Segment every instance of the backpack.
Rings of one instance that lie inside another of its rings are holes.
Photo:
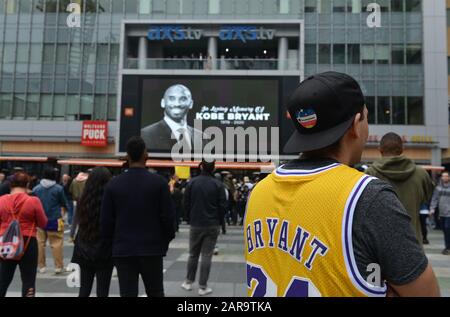
[[[19,213],[16,218],[13,212],[11,212],[13,218],[4,234],[0,238],[0,259],[7,260],[20,261],[28,247],[31,237],[29,237],[25,245],[21,230],[19,219],[24,207],[22,209]],[[32,230],[34,230],[35,223],[34,225]],[[25,202],[23,206],[27,203]]]

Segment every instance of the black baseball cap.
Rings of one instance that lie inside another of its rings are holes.
[[[335,143],[344,136],[344,135],[351,126],[357,113],[361,112],[365,104],[365,98],[359,85],[355,79],[348,75],[342,73],[332,72],[326,72],[309,77],[303,81],[296,90],[291,97],[288,104],[288,109],[291,119],[295,126],[296,130],[285,146],[284,151],[287,154],[299,153],[313,151],[325,148]]]

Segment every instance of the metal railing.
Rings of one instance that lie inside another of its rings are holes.
[[[125,69],[156,69],[179,70],[298,70],[299,66],[298,61],[293,59],[284,60],[272,59],[216,59],[218,60],[179,58],[157,59],[146,59],[145,65],[141,65],[139,59],[135,58],[126,58]]]

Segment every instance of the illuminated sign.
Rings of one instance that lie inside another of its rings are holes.
[[[232,26],[225,26],[221,29],[219,34],[219,38],[223,41],[239,40],[245,43],[248,41],[265,40],[273,40],[276,32],[274,29],[266,29],[262,27],[257,28],[256,26],[230,25]]]
[[[190,27],[179,26],[175,25],[162,25],[158,26],[153,26],[148,32],[147,36],[150,41],[157,41],[168,40],[171,42],[187,40],[200,40],[203,34],[203,31],[199,29],[194,29]]]

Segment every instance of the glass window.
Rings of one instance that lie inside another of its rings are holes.
[[[39,103],[39,94],[30,94],[27,96],[26,107],[26,117],[29,118],[36,118],[38,117]]]
[[[98,5],[99,7],[98,12],[100,13],[104,12],[106,13],[110,13],[111,11],[111,0],[98,0]]]
[[[15,44],[6,43],[4,46],[4,61],[2,61],[6,64],[14,64],[15,62]]]
[[[392,112],[393,110],[392,116],[393,120],[393,124],[403,125],[406,124],[406,114],[405,101],[405,97],[393,97],[392,100]]]
[[[282,14],[289,14],[290,12],[290,0],[277,0],[278,10],[279,13]]]
[[[391,11],[394,12],[403,12],[404,10],[404,1],[402,0],[391,0]],[[410,0],[406,0],[408,1]]]
[[[19,1],[19,6],[21,14],[22,13],[30,13],[31,11],[32,1],[30,0],[17,0],[15,1]]]
[[[366,102],[366,106],[368,110],[368,120],[369,124],[375,124],[376,122],[375,102],[375,97],[367,97],[365,98]]]
[[[56,56],[56,64],[58,65],[67,64],[68,60],[68,48],[67,44],[59,44],[57,45]]]
[[[108,106],[108,117],[107,119],[112,121],[116,121],[116,117],[117,113],[116,108],[117,110],[117,100],[116,95],[109,95]]]
[[[337,44],[333,45],[333,63],[336,64],[345,64],[345,44]]]
[[[137,14],[138,10],[138,0],[126,0],[125,3],[125,12],[128,13],[132,13]]]
[[[28,63],[29,57],[29,48],[28,44],[19,43],[17,46],[17,63]]]
[[[448,57],[448,74],[450,77],[450,57]]]
[[[25,113],[26,99],[26,95],[24,94],[16,94],[15,96],[14,94],[13,113],[13,118],[24,118]]]
[[[152,3],[152,13],[160,14],[164,14],[166,11],[166,5],[165,0],[153,0]]]
[[[305,64],[317,64],[317,45],[313,44],[306,44],[305,47]]]
[[[407,98],[408,108],[408,124],[411,125],[423,125],[424,123],[424,114],[423,101],[423,97],[409,97]]]
[[[44,44],[43,63],[46,64],[54,64],[55,60],[55,49],[53,44]]]
[[[95,95],[94,104],[94,120],[102,120],[106,119],[107,113],[107,100],[106,95]]]
[[[362,45],[361,48],[361,59],[363,64],[373,64],[375,59],[375,49],[374,45]]]
[[[54,96],[45,94],[46,95],[41,95],[41,102],[40,104],[41,106],[39,110],[39,116],[44,118],[51,117],[52,115],[53,101],[53,97]]]
[[[422,49],[420,45],[408,45],[406,48],[406,56],[407,64],[422,64]]]
[[[331,64],[331,45],[327,44],[319,44],[319,64]]]
[[[333,3],[333,12],[346,12],[346,0],[334,0]]]
[[[391,59],[392,57],[392,64],[398,64],[403,65],[405,61],[404,47],[403,46],[399,46],[395,45],[397,46],[392,46]]]
[[[68,118],[72,118],[72,120],[74,120],[76,115],[78,115],[80,100],[79,96],[77,95],[68,95],[67,98],[67,102],[66,113],[68,117]]]
[[[305,13],[310,13],[317,12],[317,1],[315,0],[305,0]]]
[[[450,27],[450,9],[447,9],[447,27]]]
[[[405,11],[408,12],[421,12],[421,0],[406,0],[405,3],[406,4]]]
[[[139,0],[139,13],[142,14],[150,14],[151,10],[151,0]]]
[[[317,1],[318,3],[318,13],[323,14],[331,13],[331,1],[323,0],[325,1]]]
[[[220,14],[220,0],[209,0],[208,3],[208,9],[209,7],[208,13],[211,14]]]
[[[89,95],[82,95],[81,100],[81,107],[80,114],[81,118],[90,119],[92,118],[93,108],[93,96]]]
[[[375,56],[378,64],[388,64],[389,62],[390,57],[389,46],[385,45],[377,45],[375,48]]]
[[[361,13],[362,11],[362,7],[361,0],[348,0],[347,3],[347,8],[348,12],[355,13]]]
[[[123,14],[123,0],[112,0],[112,13],[115,14]]]
[[[377,120],[378,118],[378,124],[391,124],[391,111],[390,98],[388,97],[378,97],[377,113],[378,115]]]
[[[8,15],[17,14],[17,10],[18,8],[17,4],[17,0],[6,0],[6,14]]]
[[[9,118],[11,115],[12,99],[12,95],[10,94],[0,94],[0,118]]]
[[[348,50],[347,54],[348,64],[360,64],[360,45],[358,44],[349,44],[348,46]]]
[[[59,94],[54,96],[54,100],[53,115],[54,118],[60,118],[65,116],[66,99],[65,95],[59,95]]]

